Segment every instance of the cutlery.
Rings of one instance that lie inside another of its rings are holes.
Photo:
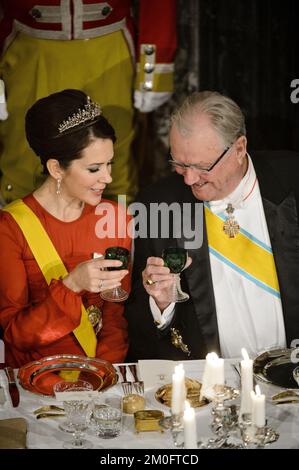
[[[240,363],[236,364],[232,363],[233,364],[230,364],[232,368],[237,374],[239,378],[240,384],[240,388],[241,386],[241,367]],[[253,386],[257,385],[257,383],[254,374],[253,377]]]
[[[284,399],[285,398],[297,398],[299,401],[299,393],[293,390],[285,390],[276,394],[271,397],[272,401],[276,401],[277,400],[279,401]]]
[[[4,404],[6,400],[4,388],[1,385],[0,388],[0,405],[3,405]]]
[[[299,396],[298,399],[294,399],[280,400],[273,401],[273,404],[277,405],[286,404],[299,404]]]
[[[64,409],[65,408],[54,405],[45,405],[47,406],[42,406],[42,407],[37,409],[33,411],[34,414],[38,414],[51,411],[51,410],[56,411],[60,411],[64,412]]]
[[[134,378],[134,380],[133,385],[137,394],[143,395],[144,393],[144,382],[138,379],[137,370],[136,364],[131,364],[128,366]]]
[[[239,386],[241,386],[241,374],[239,369],[236,364],[232,364],[234,363],[230,364],[231,366],[231,367],[237,375],[238,376]]]
[[[123,379],[121,383],[124,394],[127,395],[132,393],[132,383],[128,381],[127,382],[126,371],[126,366],[118,366],[119,368],[120,373]]]
[[[13,367],[7,367],[4,369],[8,379],[8,388],[12,403],[13,407],[17,407],[19,403],[20,400],[19,391],[16,384],[15,379],[14,372],[12,368]]]
[[[51,418],[65,417],[65,413],[41,413],[36,415],[36,419]]]

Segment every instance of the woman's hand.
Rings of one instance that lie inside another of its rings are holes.
[[[94,259],[80,263],[63,279],[63,283],[70,289],[77,293],[85,290],[90,292],[97,293],[120,286],[121,284],[121,280],[127,275],[129,271],[124,269],[112,271],[107,271],[106,268],[111,267],[120,267],[123,263],[118,260],[108,260],[101,258],[103,259]]]

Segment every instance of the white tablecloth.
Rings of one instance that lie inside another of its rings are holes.
[[[58,425],[61,418],[37,420],[32,411],[42,406],[56,401],[51,398],[47,398],[28,392],[19,385],[20,395],[20,405],[16,408],[12,407],[8,391],[7,381],[4,371],[0,371],[0,384],[5,388],[6,400],[5,404],[0,407],[0,418],[24,417],[28,423],[27,447],[33,449],[58,449],[63,447],[63,441],[70,438],[67,434],[59,430]],[[135,433],[133,415],[124,415],[123,433],[117,438],[106,440],[100,439],[89,429],[86,434],[88,439],[93,443],[94,448],[111,449],[175,449],[169,430],[163,433],[157,432],[149,432]],[[299,405],[273,405],[270,401],[270,396],[279,391],[279,388],[261,384],[262,392],[267,395],[266,412],[269,425],[280,433],[279,441],[268,446],[270,448],[299,448]],[[196,409],[197,430],[198,438],[212,436],[210,428],[211,420],[211,404],[201,408]],[[205,361],[185,361],[184,366],[187,377],[201,380]],[[154,395],[157,387],[145,391],[146,409],[159,409],[164,411],[165,415],[169,415],[169,409],[157,401]],[[235,387],[239,387],[239,377],[231,366],[230,361],[225,361],[225,369],[226,383]],[[122,394],[121,385],[118,384],[103,393],[120,396]],[[133,379],[128,372],[128,380]]]

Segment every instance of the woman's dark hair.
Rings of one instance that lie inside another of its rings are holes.
[[[81,152],[96,138],[110,139],[114,143],[116,140],[114,129],[102,114],[88,120],[88,119],[64,132],[59,133],[59,126],[75,114],[80,110],[84,110],[89,98],[85,93],[79,90],[71,89],[67,89],[60,92],[54,93],[44,98],[40,99],[27,111],[25,119],[25,130],[28,143],[33,150],[39,157],[43,166],[45,175],[48,173],[46,163],[51,158],[57,159],[62,168],[67,169],[72,161],[81,158]]]

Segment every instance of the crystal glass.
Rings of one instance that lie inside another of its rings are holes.
[[[119,267],[111,267],[107,268],[108,271],[126,269],[128,268],[129,258],[130,252],[125,248],[117,246],[113,246],[106,249],[105,254],[105,259],[114,260],[120,260],[123,264]],[[101,298],[108,301],[121,302],[125,301],[128,297],[129,293],[120,287],[115,287],[115,288],[104,291],[100,293]]]
[[[96,429],[98,437],[104,439],[108,439],[117,437],[121,433],[122,427],[122,410],[108,405],[103,405],[103,406],[96,408],[93,413],[93,417],[96,424]]]
[[[63,406],[65,411],[67,424],[68,422],[71,430],[73,428],[73,440],[64,442],[63,447],[69,449],[83,449],[92,447],[92,443],[87,440],[82,438],[83,431],[85,431],[88,426],[88,422],[92,411],[92,402],[88,399],[81,398],[83,399],[78,398],[69,400],[65,399],[63,401]],[[87,392],[93,390],[93,386],[88,382],[81,380],[75,381],[63,381],[59,382],[54,385],[54,393],[61,392],[66,392],[71,394],[71,392]]]
[[[175,277],[173,287],[173,291],[172,295],[171,302],[183,302],[189,300],[189,295],[182,291],[181,287],[180,278],[180,274],[185,267],[187,262],[188,256],[188,252],[184,248],[176,247],[169,247],[163,250],[162,257],[164,261],[164,265],[168,267]]]

